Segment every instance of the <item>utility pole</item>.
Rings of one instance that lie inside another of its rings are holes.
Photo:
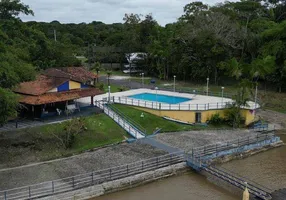
[[[56,43],[57,41],[57,36],[56,29],[54,29],[54,39]]]

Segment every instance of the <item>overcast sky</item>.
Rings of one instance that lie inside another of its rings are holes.
[[[79,23],[84,22],[88,23],[94,21],[101,21],[109,24],[119,22],[123,22],[123,18],[125,13],[147,14],[152,13],[154,17],[158,22],[159,24],[163,25],[174,22],[183,14],[183,7],[187,4],[191,2],[191,0],[22,0],[25,4],[29,5],[34,12],[36,16],[22,16],[21,18],[25,21],[41,21],[50,22],[54,20],[60,21],[62,23]],[[222,0],[204,0],[205,3],[212,5]]]

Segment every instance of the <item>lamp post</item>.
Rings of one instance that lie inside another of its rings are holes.
[[[207,78],[207,96],[209,96],[209,78]]]
[[[158,102],[157,97],[158,87],[155,87],[156,93],[156,109],[158,106]]]
[[[256,83],[255,97],[255,106],[253,114],[254,112],[254,117],[256,115],[257,101],[258,88],[258,84]]]
[[[141,73],[142,79],[142,88],[144,88],[144,73]]]
[[[172,76],[174,77],[174,93],[176,90],[176,75]]]
[[[223,106],[224,94],[224,89],[226,88],[222,87],[221,86],[222,92],[222,108]]]
[[[108,101],[110,104],[110,98],[111,88],[112,87],[108,86]]]

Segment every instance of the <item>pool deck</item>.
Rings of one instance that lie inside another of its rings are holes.
[[[184,93],[165,91],[161,90],[141,89],[133,89],[135,90],[130,90],[122,92],[112,93],[110,94],[111,100],[114,96],[115,100],[116,98],[115,102],[118,103],[137,106],[137,105],[146,107],[146,103],[152,103],[152,107],[155,109],[159,109],[159,103],[160,105],[160,109],[169,109],[171,105],[172,107],[176,106],[180,106],[180,109],[185,110],[195,110],[198,108],[202,110],[221,109],[224,108],[226,103],[230,103],[234,101],[229,98],[216,97],[212,96],[200,95]],[[148,101],[135,99],[128,96],[130,96],[143,93],[147,93],[164,95],[180,97],[192,99],[190,101],[186,101],[179,104],[169,104],[165,103],[155,102],[154,107],[152,101]],[[248,104],[249,106],[243,108],[246,109],[253,110],[260,107],[258,104],[255,107],[255,103],[249,100]],[[98,95],[94,97],[94,101],[100,101],[104,99],[104,98],[108,98],[108,93],[102,95]],[[78,100],[78,101],[83,103],[90,102],[90,98],[83,98]],[[131,102],[129,102],[132,101],[132,105]]]

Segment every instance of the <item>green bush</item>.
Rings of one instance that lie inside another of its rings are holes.
[[[98,87],[101,91],[104,91],[104,84],[102,83],[100,83]]]
[[[213,114],[209,120],[208,123],[214,125],[220,125],[224,123],[226,121],[218,114],[220,113],[215,113],[217,114]]]

